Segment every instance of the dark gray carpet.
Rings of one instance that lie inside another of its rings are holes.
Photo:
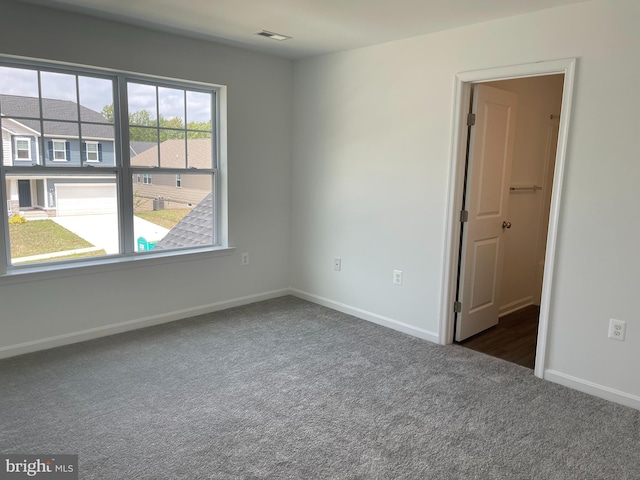
[[[531,370],[456,346],[441,347],[289,296],[174,323],[0,361],[0,453],[79,454],[81,479],[484,479],[640,479],[640,412],[534,378]]]

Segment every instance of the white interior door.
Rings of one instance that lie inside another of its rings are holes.
[[[474,90],[472,111],[475,115],[475,124],[471,128],[469,136],[469,155],[465,201],[465,209],[468,213],[468,220],[463,226],[463,231],[458,300],[461,304],[456,319],[456,341],[461,341],[498,323],[501,272],[504,249],[504,235],[508,234],[508,204],[517,107],[517,94],[484,85],[475,85]]]

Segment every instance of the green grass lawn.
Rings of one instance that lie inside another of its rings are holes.
[[[190,209],[163,209],[165,210],[150,211],[136,212],[135,215],[143,219],[160,226],[171,230],[185,215],[191,211]]]
[[[66,229],[51,220],[35,220],[20,224],[9,225],[9,230],[11,250],[11,257],[14,258],[69,250],[92,247],[93,245]]]

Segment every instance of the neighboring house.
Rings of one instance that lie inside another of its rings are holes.
[[[40,103],[38,98],[8,95],[0,95],[0,102],[2,114],[2,149],[4,165],[26,167],[40,165],[49,167],[86,166],[98,167],[113,166],[116,160],[113,129],[102,114],[71,101],[42,98],[42,117],[53,120],[40,121]],[[20,210],[40,209],[51,215],[69,215],[81,213],[106,213],[115,212],[117,203],[116,198],[115,177],[85,178],[78,176],[40,173],[7,176],[7,197],[9,213],[17,214]],[[82,129],[82,144],[80,143],[78,124]]]
[[[2,149],[4,165],[26,167],[40,165],[51,167],[63,167],[72,166],[105,167],[114,166],[117,158],[115,153],[114,130],[105,117],[100,113],[71,101],[42,98],[42,117],[59,121],[47,120],[43,122],[45,132],[42,136],[39,99],[35,97],[0,95],[0,102],[2,114]],[[7,178],[7,192],[8,212],[15,214],[27,210],[42,210],[52,217],[77,214],[114,213],[117,209],[115,177],[92,178],[67,175],[38,174],[23,174]],[[134,142],[130,142],[130,156],[134,157],[155,146],[154,142]],[[78,123],[82,129],[82,146],[79,139]]]
[[[155,174],[137,174],[134,183],[134,195],[139,201],[138,209],[142,210],[154,208],[153,200],[161,199],[165,208],[188,208],[198,204],[211,192],[212,184],[210,175],[159,173]],[[210,138],[184,140],[184,139],[167,140],[161,143],[159,150],[156,144],[139,154],[131,157],[131,166],[147,167],[160,165],[161,168],[184,168],[188,166],[196,171],[200,168],[211,168],[212,162],[212,142]],[[141,144],[148,142],[135,142]]]

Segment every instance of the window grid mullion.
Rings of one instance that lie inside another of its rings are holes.
[[[187,92],[185,88],[183,91],[184,123],[184,134],[185,140],[184,144],[185,152],[185,168],[188,168],[189,164],[188,153],[188,141],[189,139],[187,125],[188,125],[187,110]]]
[[[222,199],[220,190],[221,180],[219,174],[219,152],[220,144],[218,136],[219,134],[219,115],[218,96],[217,92],[212,92],[211,99],[211,137],[212,165],[214,172],[212,182],[213,218],[213,242],[217,245],[221,243],[220,230],[222,215]]]
[[[10,265],[10,254],[8,214],[8,204],[6,186],[7,188],[4,161],[4,148],[0,148],[0,199],[2,199],[2,203],[0,205],[0,215],[2,215],[2,227],[3,235],[0,235],[0,252],[5,253],[0,256],[0,275],[4,275],[7,270],[7,266]],[[0,132],[2,128],[2,118],[0,115]]]
[[[160,133],[160,117],[159,98],[159,94],[158,87],[156,84],[154,87],[155,92],[156,116],[156,127],[157,143],[158,147],[157,149],[158,157],[158,161],[157,166],[160,167],[161,165],[161,152],[160,143],[161,145],[160,138],[161,138]]]
[[[40,131],[41,133],[38,142],[40,145],[40,157],[35,163],[42,165],[46,165],[45,156],[46,149],[45,136],[44,124],[43,113],[42,88],[41,77],[41,71],[37,69],[38,91],[38,99],[40,118]]]
[[[116,86],[117,90],[114,96],[114,116],[118,115],[114,126],[120,142],[120,168],[121,174],[118,180],[120,188],[119,195],[120,217],[119,227],[120,241],[120,250],[122,254],[129,254],[133,253],[135,249],[134,234],[133,189],[132,174],[130,170],[130,127],[128,119],[128,98],[126,80],[123,76],[118,76],[116,80]]]
[[[79,76],[75,74],[76,92],[77,106],[78,132],[79,153],[80,157],[80,165],[84,166],[86,159],[83,159],[83,149],[82,126],[81,114],[80,95],[80,91]],[[72,159],[68,159],[69,161]]]
[[[152,166],[139,166],[141,167],[135,166],[137,167],[130,167],[130,172],[134,174],[139,173],[148,173],[161,175],[164,174],[174,174],[179,173],[187,175],[207,174],[211,174],[215,173],[215,169],[208,169],[186,168],[159,168]]]

